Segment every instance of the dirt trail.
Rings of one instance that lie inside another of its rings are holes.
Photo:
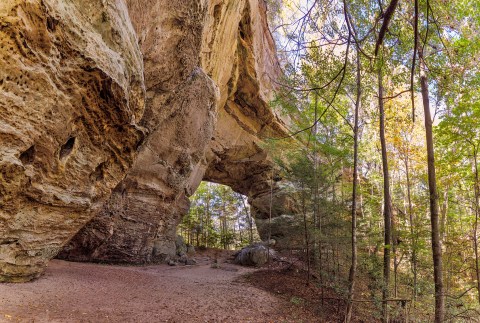
[[[51,261],[45,275],[34,282],[22,284],[0,284],[0,322],[179,322],[278,322],[293,321],[293,318],[286,319],[283,314],[288,306],[281,300],[266,292],[241,282],[238,277],[254,270],[229,264],[221,264],[221,268],[216,269],[211,267],[209,258],[202,258],[199,265],[171,267],[163,265],[140,267],[127,267],[80,263],[73,263],[57,260]]]

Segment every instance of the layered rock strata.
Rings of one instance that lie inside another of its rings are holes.
[[[279,69],[273,40],[268,29],[263,1],[211,1],[205,4],[204,10],[188,15],[182,15],[193,3],[184,3],[183,10],[163,10],[165,3],[159,2],[157,18],[146,21],[143,15],[136,15],[136,8],[130,4],[131,15],[138,33],[145,29],[144,39],[161,43],[161,50],[170,53],[177,45],[169,39],[150,36],[145,25],[139,28],[139,20],[162,32],[173,29],[166,19],[157,19],[167,12],[176,15],[178,22],[176,32],[190,35],[195,31],[198,42],[188,41],[191,50],[183,53],[191,54],[189,62],[198,62],[197,70],[206,72],[218,89],[219,95],[215,105],[192,103],[192,115],[178,114],[175,119],[202,121],[194,125],[186,123],[184,128],[169,120],[167,124],[155,125],[165,141],[172,137],[165,135],[165,130],[175,126],[176,137],[188,139],[176,146],[188,148],[185,155],[195,158],[184,158],[169,151],[170,143],[165,147],[148,147],[138,158],[144,162],[130,172],[126,179],[113,194],[111,199],[102,212],[83,229],[65,249],[61,256],[70,260],[127,262],[140,263],[163,260],[174,255],[175,228],[188,209],[188,197],[194,192],[202,179],[231,186],[236,191],[248,196],[253,207],[260,233],[264,239],[269,236],[281,240],[284,233],[264,221],[270,216],[270,197],[273,192],[273,217],[293,212],[291,203],[272,180],[272,164],[261,145],[263,139],[285,134],[284,128],[268,105],[272,92],[272,78],[278,77]],[[164,110],[165,101],[149,101],[146,108],[154,115]],[[166,151],[170,157],[164,166],[156,166],[156,173],[147,172],[157,162],[154,153],[163,155]],[[150,52],[159,55],[159,51],[151,51],[144,41],[145,69],[148,76]],[[181,100],[182,93],[172,92],[172,101]],[[206,112],[215,113],[216,119],[206,119]],[[186,27],[196,20],[198,28]],[[171,73],[167,68],[162,75]],[[194,143],[189,150],[188,142]],[[150,79],[146,76],[147,88]],[[193,155],[193,147],[198,149]],[[151,185],[158,182],[162,185]]]
[[[147,263],[157,256],[175,252],[176,226],[188,209],[188,185],[193,173],[205,163],[205,151],[212,137],[217,115],[218,88],[200,67],[200,55],[205,9],[199,0],[178,1],[164,0],[139,1],[128,0],[128,4],[132,21],[140,37],[145,64],[145,78],[147,90],[147,109],[141,122],[149,131],[149,137],[140,149],[138,158],[125,179],[114,191],[109,201],[100,212],[72,241],[60,256],[75,260]]]
[[[175,253],[176,226],[188,209],[188,198],[203,180],[224,184],[249,197],[261,236],[280,240],[288,234],[280,223],[295,211],[290,199],[273,179],[272,164],[262,146],[262,140],[285,134],[282,123],[268,106],[273,86],[271,81],[279,72],[273,40],[268,30],[264,0],[99,0],[7,0],[0,3],[0,216],[0,281],[25,281],[39,276],[48,261],[69,241],[60,256],[72,260],[141,263],[164,260]]]
[[[101,208],[111,191],[123,178],[136,156],[136,149],[143,137],[143,131],[138,123],[144,111],[144,92],[143,63],[136,35],[130,22],[127,9],[121,1],[4,0],[0,4],[0,281],[24,281],[37,277],[44,269],[48,260],[56,255],[66,242]]]

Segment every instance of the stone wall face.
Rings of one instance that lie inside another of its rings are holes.
[[[250,198],[262,238],[266,238],[265,220],[269,217],[271,200],[276,206],[272,216],[280,218],[295,211],[273,180],[272,164],[261,145],[264,138],[285,135],[284,126],[268,106],[275,79],[280,73],[273,40],[268,29],[264,0],[108,0],[102,1],[72,0],[66,4],[59,0],[7,0],[0,4],[1,61],[0,78],[0,108],[3,116],[0,122],[0,208],[0,280],[23,281],[37,276],[69,239],[59,257],[72,260],[140,263],[161,261],[173,255],[176,227],[189,207],[188,198],[203,180],[225,184]],[[281,237],[284,233],[274,233],[272,237]]]
[[[5,0],[0,3],[0,281],[24,281],[39,276],[46,264],[62,247],[101,207],[113,188],[122,180],[126,171],[130,169],[136,155],[136,149],[145,133],[139,123],[144,111],[144,92],[143,63],[136,35],[130,22],[126,6],[120,1],[93,1],[73,0],[68,2],[55,0]]]
[[[72,260],[93,261],[128,262],[140,263],[161,260],[175,253],[175,230],[182,217],[188,210],[189,203],[186,195],[197,188],[187,188],[189,181],[205,163],[205,150],[211,139],[216,122],[218,89],[200,66],[200,53],[206,9],[200,0],[173,1],[169,0],[153,0],[149,1],[127,0],[130,16],[140,39],[145,65],[145,79],[147,91],[146,110],[141,123],[149,132],[148,138],[140,148],[138,157],[129,173],[114,191],[110,200],[97,215],[66,247],[60,256]]]
[[[235,190],[250,197],[259,220],[260,232],[266,238],[265,226],[261,220],[267,216],[261,204],[267,201],[264,195],[270,196],[272,165],[265,151],[260,147],[262,139],[284,134],[283,126],[268,106],[273,87],[270,79],[278,77],[280,71],[276,57],[274,43],[268,29],[263,1],[214,1],[202,2],[198,0],[169,6],[167,1],[159,1],[147,8],[151,16],[142,12],[137,1],[129,1],[131,17],[142,42],[148,98],[144,125],[152,132],[140,152],[137,162],[100,213],[73,239],[60,256],[69,260],[128,262],[140,263],[163,260],[174,255],[175,228],[188,209],[188,197],[195,191],[202,179],[231,186]],[[179,91],[188,81],[193,70],[206,79]],[[212,87],[210,91],[204,86],[211,81],[218,94],[214,100]],[[182,111],[179,102],[188,107]],[[173,112],[173,118],[164,117]]]

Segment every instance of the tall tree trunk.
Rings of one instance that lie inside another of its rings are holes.
[[[310,250],[309,239],[308,228],[307,217],[306,204],[305,189],[303,181],[302,182],[302,194],[301,192],[302,200],[302,204],[301,202],[304,227],[304,235],[306,252],[307,266],[307,276],[306,285],[309,286],[310,282],[310,271],[311,267]]]
[[[378,86],[379,108],[380,115],[379,118],[379,127],[382,157],[383,179],[384,201],[384,249],[383,272],[383,285],[382,296],[383,300],[382,309],[382,317],[384,322],[388,322],[388,307],[387,300],[389,296],[390,264],[391,234],[391,221],[392,215],[391,200],[389,180],[388,157],[387,154],[385,132],[385,115],[383,98],[384,94],[383,81],[383,76],[381,68],[379,66],[378,75]]]
[[[221,240],[223,243],[223,249],[226,250],[228,249],[227,244],[227,228],[226,209],[226,198],[224,193],[223,192],[221,196],[222,200],[222,211],[221,222],[222,220]]]
[[[252,244],[253,242],[253,219],[251,213],[249,212],[243,195],[239,195],[242,202],[243,208],[246,215],[246,218],[248,222],[249,236],[249,244]]]
[[[210,184],[207,183],[206,192],[206,206],[205,210],[206,212],[205,216],[206,220],[205,219],[206,224],[205,229],[205,246],[208,247],[209,247],[209,237],[210,239],[209,229],[211,224],[210,205],[211,196],[210,193]]]
[[[317,176],[318,178],[317,167],[317,161],[318,163],[317,154],[317,142],[318,124],[316,121],[313,128],[313,171],[314,185],[313,190],[314,196],[313,203],[313,215],[314,229],[318,227],[317,222],[319,217],[318,210],[318,194],[319,192],[318,187],[318,183]],[[322,270],[321,265],[321,261],[319,255],[320,253],[318,239],[318,234],[314,234],[314,262],[317,262],[317,255],[319,260],[319,270]],[[318,116],[318,95],[315,91],[314,108],[314,120],[317,120]],[[305,237],[308,238],[308,232],[305,232]],[[311,266],[310,260],[308,260],[308,266]],[[304,215],[306,221],[306,212]],[[310,270],[310,268],[307,269]]]
[[[422,66],[420,78],[422,99],[425,119],[425,127],[427,150],[427,161],[428,175],[429,193],[430,207],[431,233],[434,273],[435,293],[435,322],[443,322],[445,314],[445,309],[443,285],[442,276],[443,276],[442,261],[442,250],[439,225],[439,217],[438,196],[436,184],[433,132],[433,122],[430,111],[428,83],[425,71],[423,52],[422,46],[418,46],[419,60]]]
[[[441,240],[444,244],[446,237],[447,215],[448,213],[448,196],[449,188],[447,184],[443,196],[443,201],[441,209],[441,221],[440,225],[441,233]]]
[[[405,165],[407,186],[407,190],[408,210],[410,224],[411,246],[411,257],[413,277],[413,307],[415,304],[417,293],[417,238],[415,228],[415,223],[413,210],[413,206],[411,196],[411,186],[409,164],[409,158],[408,154],[409,152],[408,150],[405,159]]]
[[[352,199],[351,222],[351,264],[349,274],[349,290],[345,322],[350,322],[352,314],[353,304],[353,300],[357,262],[357,199],[358,177],[358,152],[359,130],[359,112],[361,104],[361,67],[360,54],[357,47],[356,68],[357,68],[356,75],[356,93],[355,108],[354,131],[354,143],[353,166],[353,180]]]
[[[474,162],[475,184],[474,182],[475,190],[475,217],[473,238],[474,242],[475,264],[476,275],[477,285],[477,295],[478,301],[480,304],[480,266],[479,261],[478,238],[478,228],[479,222],[480,204],[479,206],[480,193],[478,167],[477,152],[477,148],[475,145],[473,149],[474,155]]]

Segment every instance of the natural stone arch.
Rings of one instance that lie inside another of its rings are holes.
[[[297,239],[301,236],[296,233],[298,226],[296,216],[298,212],[297,205],[290,191],[284,188],[289,185],[279,177],[265,151],[261,150],[249,156],[238,155],[212,163],[205,173],[204,180],[228,186],[238,193],[247,196],[260,238],[264,241],[270,239],[274,240],[275,246],[281,249],[287,249],[293,246],[301,245]]]
[[[292,213],[290,201],[271,178],[272,163],[260,145],[264,138],[286,134],[282,124],[267,104],[272,90],[270,78],[278,76],[278,64],[275,57],[273,41],[266,26],[265,8],[262,1],[247,1],[210,1],[204,29],[199,74],[204,69],[219,89],[216,118],[206,122],[196,123],[197,128],[182,127],[179,121],[190,122],[194,119],[206,120],[210,113],[200,118],[195,113],[209,112],[212,99],[205,101],[205,97],[195,93],[189,97],[189,92],[183,93],[171,92],[171,102],[187,102],[187,106],[197,106],[197,110],[190,115],[173,112],[173,118],[157,126],[149,138],[156,138],[143,144],[136,163],[123,182],[115,189],[110,200],[103,209],[67,246],[60,256],[71,260],[125,262],[141,263],[162,260],[175,254],[174,246],[176,227],[188,209],[188,196],[192,195],[202,179],[230,186],[237,192],[248,196],[254,211],[262,238],[267,239],[265,219],[269,214],[271,183],[275,186],[273,190],[274,207],[272,217]],[[165,94],[154,91],[151,95],[154,99],[147,103],[147,114],[158,115],[156,96]],[[150,171],[158,156],[162,156],[163,166],[154,166],[157,172]],[[285,233],[277,231],[274,220],[272,238],[279,238]],[[148,63],[149,53],[155,57],[159,51],[146,51],[144,42],[143,49]],[[165,136],[164,130],[173,127],[176,136]],[[168,143],[162,145],[155,145],[163,136]],[[185,154],[178,153],[183,148],[188,148]],[[165,20],[160,19],[160,26],[164,27]],[[146,84],[148,89],[149,79],[147,70]],[[180,148],[172,152],[172,146]],[[135,12],[132,16],[135,26]]]
[[[233,145],[245,153],[246,158],[266,157],[259,147],[263,138],[285,134],[282,123],[268,106],[273,87],[270,80],[279,74],[274,45],[266,22],[265,3],[261,0],[167,0],[71,1],[66,4],[58,0],[29,1],[11,0],[0,4],[2,43],[0,64],[7,75],[0,74],[0,93],[7,100],[1,100],[0,144],[0,281],[23,281],[38,277],[50,259],[75,235],[63,255],[81,260],[129,262],[147,262],[162,258],[172,252],[176,225],[188,207],[188,199],[203,178],[219,180],[211,170],[218,166],[240,162],[231,154]],[[265,214],[261,191],[250,185],[251,202],[259,213]],[[269,163],[266,158],[252,164],[265,166],[260,187],[268,186]]]
[[[205,12],[204,4],[199,0],[174,1],[168,0],[128,0],[127,4],[134,27],[139,35],[145,64],[145,80],[147,92],[146,111],[140,123],[149,131],[149,135],[139,150],[138,157],[124,180],[115,188],[109,200],[91,221],[76,235],[59,256],[67,259],[83,261],[101,261],[135,263],[145,263],[174,253],[175,230],[182,216],[188,209],[187,187],[191,177],[206,163],[204,153],[213,133],[217,111],[218,88],[200,66],[200,53]]]

